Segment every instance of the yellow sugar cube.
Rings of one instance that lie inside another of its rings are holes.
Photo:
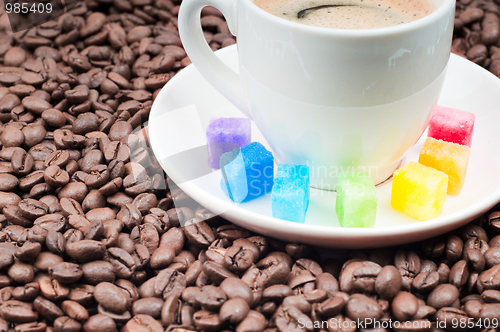
[[[461,191],[464,184],[466,175],[470,152],[470,148],[467,146],[428,137],[425,142],[420,152],[419,159],[419,163],[443,172],[447,174],[449,178],[448,187],[448,194],[453,195],[458,195]]]
[[[394,172],[393,176],[391,198],[391,204],[392,208],[401,211],[414,218],[420,220],[428,220],[437,217],[442,213],[446,197],[448,182],[448,176],[442,172],[415,162],[410,162]]]

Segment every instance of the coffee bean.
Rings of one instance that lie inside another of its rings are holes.
[[[154,292],[164,299],[172,295],[180,296],[183,290],[186,286],[186,280],[184,274],[174,270],[167,268],[160,272],[157,276],[154,286]]]
[[[75,331],[80,331],[82,325],[75,320],[67,316],[61,316],[56,319],[53,324],[54,326],[54,330],[57,331],[66,331],[71,332]]]
[[[56,254],[62,254],[65,252],[66,240],[63,235],[59,232],[53,230],[49,230],[46,237],[46,243],[45,243],[48,249],[52,252]]]
[[[75,199],[71,198],[63,197],[64,198],[60,198],[61,211],[64,216],[77,215],[83,215],[83,211],[80,205]]]
[[[59,151],[54,151],[44,162],[45,167],[47,168],[51,166],[53,166],[64,167],[69,161],[70,156],[68,151],[64,150],[57,150]]]
[[[99,261],[95,261],[83,264],[81,267],[82,272],[85,279],[88,283],[92,285],[96,285],[102,282],[114,282],[115,278],[115,272],[114,267],[110,262],[103,261],[97,260]]]
[[[39,296],[33,301],[33,305],[36,311],[43,317],[52,321],[56,319],[56,318],[64,315],[63,311],[56,305],[52,302],[40,296]]]
[[[9,251],[10,250],[3,249],[1,250],[0,251],[0,268],[2,268],[10,266],[14,261],[14,254]]]
[[[463,260],[461,260],[454,264],[450,270],[449,281],[449,283],[455,286],[460,289],[463,285],[465,285],[469,277],[469,269],[467,265],[467,261]]]
[[[485,265],[485,261],[484,254],[489,247],[486,240],[481,240],[476,237],[471,237],[465,242],[464,247],[464,251],[463,258],[467,261],[469,261],[472,266],[475,270],[479,272],[483,271]]]
[[[25,137],[24,144],[28,146],[29,147],[35,146],[37,144],[41,143],[45,138],[47,134],[47,132],[45,128],[40,124],[36,123],[31,123],[23,127],[22,131]]]
[[[137,196],[136,196],[133,202],[133,203],[139,210],[143,215],[146,215],[153,207],[154,209],[157,204],[157,199],[155,195],[153,194],[144,193]],[[164,214],[166,213],[162,212],[162,216],[166,215]]]
[[[233,298],[225,302],[220,309],[219,318],[223,322],[227,321],[233,324],[237,324],[243,320],[247,315],[250,310],[248,303],[244,300],[240,298]]]
[[[223,326],[223,322],[219,319],[219,315],[205,310],[201,310],[196,312],[193,316],[194,323],[197,328],[209,331],[217,331]]]
[[[83,331],[88,332],[115,332],[117,329],[116,324],[113,319],[105,315],[101,314],[95,314],[97,315],[90,316],[88,320],[83,324]]]
[[[11,174],[5,173],[0,173],[0,191],[4,191],[9,192],[14,190],[18,186],[20,182],[18,178],[15,176]]]
[[[287,283],[290,269],[290,265],[289,256],[285,254],[281,254],[280,252],[273,252],[257,263],[255,268],[249,268],[242,277],[242,280],[253,288],[259,289],[281,283]],[[209,271],[213,269],[206,269],[206,267],[210,266],[207,261],[204,265],[204,270]],[[219,268],[213,271],[222,270]]]
[[[417,313],[419,306],[417,298],[411,293],[403,291],[397,294],[394,298],[391,304],[393,314],[395,318],[401,321],[408,321],[412,319]]]
[[[107,144],[107,145],[104,151],[104,155],[105,159],[109,162],[112,160],[118,160],[116,161],[127,162],[130,157],[130,151],[128,147],[126,145],[119,141],[114,141]]]
[[[82,305],[83,305],[87,306],[94,303],[93,293],[95,287],[87,284],[82,285],[78,284],[77,285],[73,285],[73,287],[70,291],[67,296],[67,299],[74,301]]]
[[[488,289],[499,289],[500,281],[500,265],[496,265],[491,268],[482,272],[479,276],[479,277],[477,281],[477,285],[478,291],[482,292],[483,290]]]
[[[345,311],[348,317],[353,320],[365,320],[366,318],[370,318],[379,319],[382,315],[382,309],[376,301],[362,294],[352,294],[345,306]]]
[[[20,198],[17,194],[9,192],[6,192],[0,191],[0,208],[2,209],[6,207],[8,205],[17,205],[21,199]]]
[[[465,321],[469,318],[466,313],[462,310],[455,308],[446,307],[438,310],[435,315],[435,316],[437,320],[445,322],[442,324],[451,324],[453,320],[454,321]]]
[[[27,262],[30,262],[36,259],[40,253],[41,252],[42,248],[40,243],[27,241],[21,247],[16,250],[14,254],[19,260]]]
[[[238,331],[249,331],[260,330],[265,329],[266,325],[267,325],[265,316],[258,312],[253,310],[250,310],[247,316],[238,326]]]
[[[463,242],[461,238],[455,235],[450,235],[448,239],[446,246],[446,256],[450,261],[455,262],[462,258],[462,254],[463,246]]]
[[[125,177],[123,181],[123,186],[126,193],[132,196],[136,196],[149,190],[152,188],[152,180],[145,172],[141,172],[141,173],[137,175],[131,174]]]
[[[298,322],[303,322],[304,328],[308,331],[313,331],[313,325],[311,319],[303,313],[298,309],[292,306],[286,306],[279,310],[276,319],[276,325],[279,330],[284,330],[288,327],[289,328],[298,329],[299,324],[303,325]]]
[[[52,105],[48,102],[42,99],[36,97],[30,96],[23,98],[22,103],[23,106],[28,110],[33,113],[37,115],[41,115],[45,110],[52,108]]]
[[[15,261],[9,268],[7,271],[8,276],[14,281],[18,283],[24,284],[28,283],[32,281],[34,277],[34,270],[32,265],[19,261]]]
[[[112,247],[108,249],[105,259],[112,264],[114,271],[119,278],[129,278],[134,272],[136,268],[136,264],[132,256],[126,251],[120,248]]]
[[[500,264],[500,246],[495,246],[497,247],[490,247],[484,254],[485,259],[486,267],[489,268],[494,266]]]
[[[31,220],[26,218],[22,215],[21,210],[18,205],[7,205],[3,210],[4,215],[5,219],[15,225],[17,225],[25,227],[29,227],[33,225],[32,221]]]
[[[437,264],[430,260],[423,260],[421,264],[421,272],[432,272],[437,271],[438,267],[437,269]]]
[[[165,246],[160,246],[152,253],[150,261],[150,264],[153,269],[162,269],[168,266],[174,260],[175,256],[175,251],[171,246],[167,245]]]
[[[230,299],[240,298],[246,301],[249,305],[253,305],[254,300],[251,288],[243,281],[241,279],[230,276],[226,278],[220,283],[220,287],[228,297]]]
[[[124,223],[124,225],[130,229],[132,229],[137,226],[138,226],[142,218],[140,211],[134,205],[130,203],[125,203],[121,208],[121,209],[116,216],[116,217]]]
[[[19,47],[11,47],[4,55],[4,65],[7,66],[12,66],[16,67],[21,65],[25,60],[27,56],[27,53],[23,48]]]
[[[338,315],[342,310],[349,299],[349,295],[345,293],[341,292],[337,292],[334,296],[320,303],[317,309],[320,314],[326,317],[332,317]]]
[[[84,183],[76,182],[70,182],[62,187],[59,192],[57,197],[61,200],[64,198],[69,198],[73,199],[79,203],[83,201],[88,192],[88,188],[87,187]]]
[[[413,278],[420,272],[421,264],[420,259],[416,253],[412,251],[406,251],[400,250],[396,252],[394,264],[398,269],[403,277],[402,281],[403,281],[402,287],[405,289],[409,289]]]
[[[294,296],[289,296],[284,299],[283,302],[283,306],[291,306],[296,308],[305,313],[309,313],[311,311],[312,307],[311,303],[305,299],[305,297],[298,295],[292,295]]]
[[[427,304],[432,307],[438,310],[444,307],[449,307],[453,305],[457,301],[459,296],[459,292],[457,288],[453,285],[449,284],[441,284],[436,287],[429,295],[427,299]]]
[[[125,291],[113,284],[108,282],[102,282],[95,286],[94,296],[97,302],[105,309],[115,313],[120,314],[126,311],[130,308],[131,304],[131,298]]]
[[[88,211],[85,215],[85,216],[89,221],[94,222],[100,221],[103,222],[111,220],[115,220],[116,214],[111,208],[107,207],[102,207],[104,208],[98,208]]]
[[[27,331],[42,332],[46,330],[47,326],[47,324],[42,322],[32,322],[28,323],[19,324],[15,327],[20,331]]]
[[[412,288],[419,292],[423,293],[428,292],[435,288],[438,285],[439,281],[439,275],[437,271],[424,271],[420,273],[413,279],[412,284]],[[454,284],[454,283],[450,281],[450,283]]]
[[[70,179],[69,174],[64,170],[60,169],[60,167],[56,165],[52,165],[52,166],[47,167],[45,171],[44,172],[44,178],[47,184],[57,188],[65,186],[69,181]]]
[[[84,321],[88,319],[89,318],[89,314],[87,310],[80,304],[74,301],[68,300],[62,302],[61,307],[61,308],[66,315],[73,319],[77,321]]]
[[[101,242],[93,240],[83,240],[71,243],[68,243],[65,248],[65,252],[72,258],[77,261],[83,263],[103,258],[105,251],[105,247]]]
[[[23,176],[29,174],[31,171],[34,165],[34,161],[32,156],[24,151],[25,150],[16,150],[12,155],[11,162],[14,173],[19,176]]]
[[[393,298],[397,294],[401,288],[402,284],[402,279],[401,275],[397,269],[393,266],[387,265],[380,271],[375,281],[375,290],[382,298],[387,299]]]
[[[162,332],[163,328],[161,324],[152,317],[152,316],[144,314],[138,314],[133,317],[126,323],[122,330],[125,332],[130,332],[134,331],[143,332]]]
[[[211,228],[204,221],[194,218],[187,221],[186,222],[183,229],[185,234],[186,238],[198,246],[206,248],[216,239],[213,233]],[[253,255],[250,260],[253,261]]]
[[[37,320],[38,316],[37,312],[32,310],[28,304],[20,301],[14,300],[9,300],[0,305],[0,316],[4,319],[9,322],[16,323],[22,323],[31,322]]]
[[[55,128],[59,128],[65,125],[66,123],[66,119],[64,115],[60,110],[54,108],[50,108],[45,110],[41,113],[41,117],[46,123]]]

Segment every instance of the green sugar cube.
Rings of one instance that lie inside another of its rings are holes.
[[[371,177],[367,172],[349,172],[348,174],[340,176],[337,188],[336,203],[336,213],[342,227],[373,227],[376,219],[377,197],[375,186]]]

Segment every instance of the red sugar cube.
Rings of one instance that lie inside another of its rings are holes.
[[[428,133],[428,137],[458,144],[465,145],[470,147],[471,143],[475,119],[475,115],[472,113],[442,106],[436,106],[433,116],[429,124]]]

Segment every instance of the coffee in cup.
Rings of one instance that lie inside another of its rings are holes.
[[[294,22],[320,27],[340,29],[369,29],[387,27],[411,22],[419,19],[431,13],[434,9],[434,4],[428,0],[325,0],[254,0],[254,4],[273,15]]]

